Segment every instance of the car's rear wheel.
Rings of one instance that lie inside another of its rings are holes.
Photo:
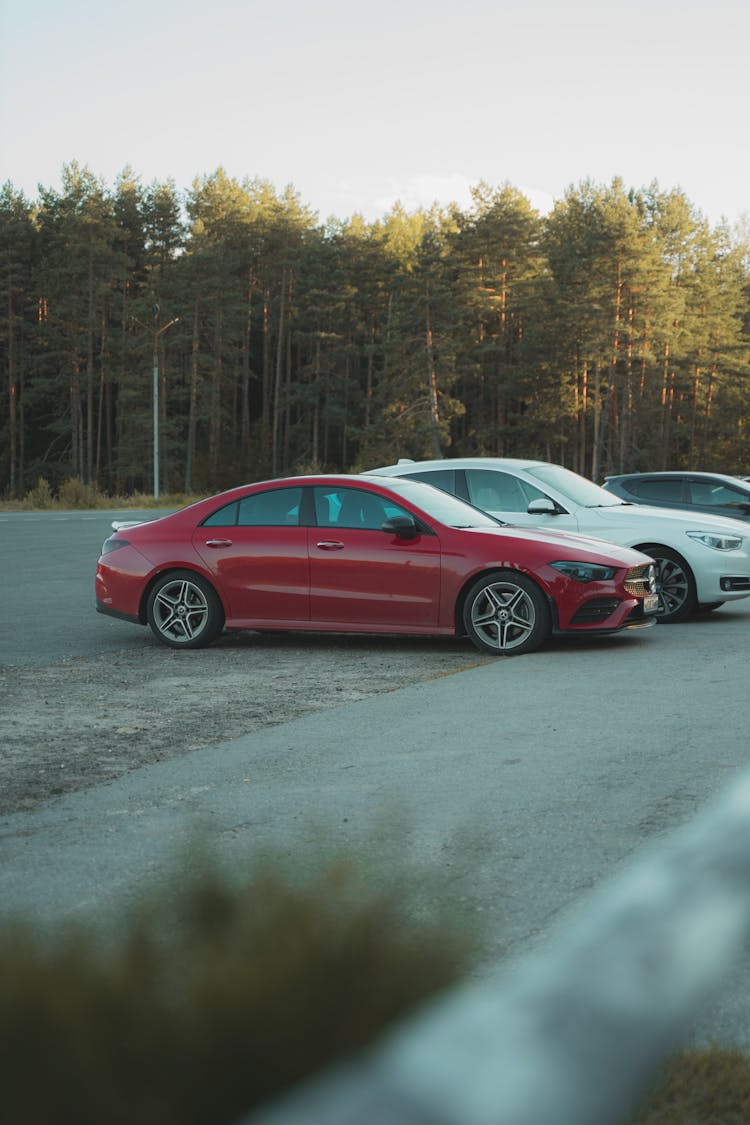
[[[516,655],[536,650],[547,640],[551,629],[550,611],[543,593],[535,583],[523,575],[507,572],[493,572],[477,580],[468,591],[464,605],[463,620],[467,634],[478,649],[496,655]]]
[[[221,633],[224,623],[224,616],[220,600],[211,585],[199,575],[189,571],[172,571],[159,578],[149,593],[146,611],[148,623],[153,633],[162,642],[174,648],[198,648],[209,644]]]
[[[669,624],[680,622],[696,610],[697,596],[694,577],[687,563],[677,552],[662,546],[645,544],[637,548],[654,559],[656,566],[656,580],[659,602],[656,616],[659,622]]]

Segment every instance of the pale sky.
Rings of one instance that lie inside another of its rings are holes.
[[[290,183],[322,219],[361,212],[370,220],[381,216],[399,199],[409,209],[433,202],[468,204],[469,186],[483,180],[496,187],[508,181],[543,211],[584,178],[607,185],[617,175],[630,187],[680,188],[711,223],[750,214],[750,0],[376,0],[127,0],[0,0],[0,177],[35,199],[38,185],[59,188],[62,165],[76,159],[111,186],[127,164],[145,184],[172,179],[181,190],[221,165],[231,176],[268,179],[280,190]]]

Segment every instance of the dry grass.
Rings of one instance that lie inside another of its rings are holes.
[[[750,1060],[741,1052],[715,1046],[702,1050],[692,1050],[681,1053],[667,1067],[658,1086],[652,1091],[632,1125],[746,1125],[750,1120]]]
[[[27,492],[23,498],[14,500],[0,500],[0,511],[19,512],[23,511],[125,509],[178,509],[203,497],[179,493],[161,494],[156,504],[152,495],[145,493],[136,493],[128,495],[114,495],[101,492],[96,486],[84,484],[77,477],[64,480],[55,491],[45,478],[40,477],[35,487]]]

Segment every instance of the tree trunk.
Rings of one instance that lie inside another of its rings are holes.
[[[265,472],[271,460],[271,418],[272,414],[271,399],[271,349],[270,304],[270,294],[267,289],[264,294],[263,313],[262,370],[261,446],[261,455]]]
[[[214,338],[214,354],[212,368],[211,393],[211,399],[209,421],[209,470],[211,487],[218,487],[219,450],[221,431],[221,388],[223,369],[223,314],[220,307],[216,312],[216,318]]]
[[[710,370],[703,416],[699,463],[701,467],[705,464],[706,449],[708,430],[708,426],[711,413],[714,389],[718,373],[718,342],[714,340],[716,347],[713,353],[713,357]]]
[[[591,480],[598,481],[601,461],[602,433],[601,374],[599,361],[597,359],[594,370],[594,412],[592,446]]]
[[[437,383],[434,356],[433,336],[431,325],[429,287],[425,288],[425,336],[428,386],[429,391],[430,429],[433,459],[442,459],[442,452],[440,442],[439,416]]]
[[[79,363],[76,357],[72,362],[71,368],[70,389],[71,436],[71,477],[83,478],[83,450],[80,375]]]
[[[285,364],[284,387],[283,435],[281,464],[283,473],[288,472],[290,464],[291,432],[291,424],[292,420],[291,405],[292,397],[291,393],[292,379],[292,352],[291,333],[287,331],[286,336],[285,353],[286,359]]]
[[[168,385],[167,376],[165,350],[163,343],[160,339],[159,344],[161,348],[161,357],[159,365],[160,380],[159,397],[159,426],[162,437],[159,450],[161,468],[159,480],[163,482],[162,492],[169,492],[170,461],[169,454],[170,443],[167,439],[167,419],[168,415],[167,404],[167,389]]]
[[[351,363],[350,356],[347,351],[345,362],[344,379],[344,388],[342,422],[341,449],[341,465],[342,471],[346,471],[348,463],[348,448],[347,444],[348,432],[348,424],[349,394]]]
[[[86,470],[85,483],[91,484],[93,480],[94,394],[94,283],[93,256],[90,252],[88,267],[88,307],[87,340],[86,441]]]
[[[311,424],[311,452],[312,464],[315,469],[319,466],[319,444],[320,410],[319,385],[320,381],[321,357],[320,335],[316,333],[313,379],[313,404]]]
[[[626,470],[626,462],[629,458],[628,441],[632,420],[632,402],[634,316],[633,303],[631,298],[628,305],[628,328],[624,383],[620,414],[620,436],[617,467],[617,472],[623,474]]]
[[[672,398],[670,386],[670,371],[669,367],[670,353],[670,346],[667,340],[664,348],[661,405],[662,409],[661,426],[660,457],[660,468],[663,472],[667,466],[669,443],[670,439]]]
[[[194,301],[191,358],[191,370],[187,435],[187,442],[185,472],[185,494],[191,495],[193,484],[192,479],[195,450],[198,385],[199,374],[200,322],[199,316],[200,308],[200,299],[197,294]]]
[[[18,393],[16,370],[15,328],[12,295],[9,287],[7,298],[7,342],[8,376],[9,422],[9,481],[10,495],[15,497],[18,480],[17,476],[18,458]]]
[[[241,353],[240,425],[241,463],[245,468],[249,467],[250,420],[249,397],[250,365],[251,321],[254,283],[251,275],[248,280],[247,291],[247,306]]]
[[[94,474],[92,483],[99,484],[101,469],[102,435],[104,418],[105,382],[107,335],[106,317],[102,313],[100,364],[99,391],[97,409],[96,448]]]
[[[618,409],[618,373],[621,325],[622,284],[622,263],[618,260],[615,294],[614,322],[612,336],[612,345],[607,395],[604,406],[604,415],[600,429],[599,464],[599,473],[604,472],[612,467],[613,451],[618,448],[619,426],[621,421]],[[607,428],[611,423],[613,434],[612,445],[607,447],[607,459],[605,464],[604,452],[607,435]]]
[[[272,463],[272,477],[278,476],[280,451],[279,444],[281,413],[281,397],[283,369],[284,345],[286,330],[286,308],[287,284],[286,267],[282,272],[279,315],[279,322],[277,334],[277,348],[272,409],[271,443]]]

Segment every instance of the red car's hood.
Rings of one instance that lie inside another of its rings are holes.
[[[559,557],[577,559],[580,555],[588,559],[594,554],[599,562],[621,567],[629,567],[641,564],[647,556],[631,548],[620,546],[609,541],[567,532],[542,529],[533,529],[508,525],[495,528],[467,528],[466,531],[474,535],[514,539],[524,541],[544,542],[551,547],[567,553]]]

